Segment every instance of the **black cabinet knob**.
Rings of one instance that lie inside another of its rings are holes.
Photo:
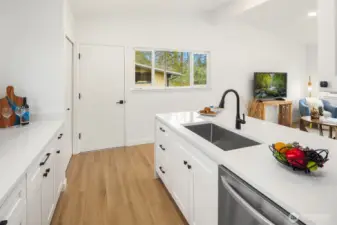
[[[50,168],[48,168],[47,170],[46,168],[46,173],[49,173],[50,172]]]
[[[186,161],[184,161],[184,165],[187,165],[188,162]]]
[[[58,150],[56,152],[57,154],[61,154],[59,153],[62,151]]]
[[[161,166],[159,168],[162,173],[165,174],[165,172]]]
[[[0,221],[0,225],[7,225],[8,224],[8,220],[2,220],[4,221]]]
[[[48,175],[48,173],[46,171],[43,175],[43,177],[47,177]]]
[[[189,170],[190,169],[193,167],[190,165],[187,166]]]
[[[127,102],[123,100],[118,100],[120,101],[116,102],[116,104],[123,104]]]
[[[165,132],[165,128],[164,130],[161,126],[160,129],[162,132]]]

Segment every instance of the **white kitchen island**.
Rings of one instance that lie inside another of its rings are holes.
[[[335,225],[337,220],[337,166],[335,152],[337,148],[337,141],[291,128],[247,117],[247,123],[243,125],[241,130],[235,130],[235,113],[226,110],[214,118],[201,116],[194,112],[183,112],[156,115],[156,142],[155,146],[156,162],[156,175],[160,177],[190,225],[217,225],[218,177],[218,165],[223,165],[249,184],[288,212],[295,213],[300,216],[300,220],[306,224],[325,225]],[[296,141],[302,145],[317,149],[324,148],[330,150],[329,159],[324,168],[310,174],[299,171],[295,172],[277,162],[273,157],[268,146],[273,143],[282,141],[287,143]],[[200,124],[209,122],[260,143],[260,145],[229,151],[224,151],[186,128],[185,125]]]

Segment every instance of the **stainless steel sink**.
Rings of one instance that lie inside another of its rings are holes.
[[[242,136],[211,123],[206,124],[190,125],[184,126],[188,129],[202,137],[225,151],[228,151],[251,146],[259,145],[262,144]]]

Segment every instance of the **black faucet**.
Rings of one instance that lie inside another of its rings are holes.
[[[241,124],[245,124],[246,123],[245,118],[245,114],[243,114],[243,119],[240,118],[240,99],[239,95],[236,90],[230,89],[226,91],[225,91],[222,97],[221,101],[219,105],[219,108],[224,108],[225,100],[226,95],[230,92],[233,92],[236,96],[237,101],[237,105],[236,122],[236,129],[240,130],[241,128]]]

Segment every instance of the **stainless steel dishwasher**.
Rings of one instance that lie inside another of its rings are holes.
[[[288,212],[269,199],[261,193],[229,170],[223,166],[219,166],[219,225],[295,225],[306,225],[300,221],[296,215]]]

